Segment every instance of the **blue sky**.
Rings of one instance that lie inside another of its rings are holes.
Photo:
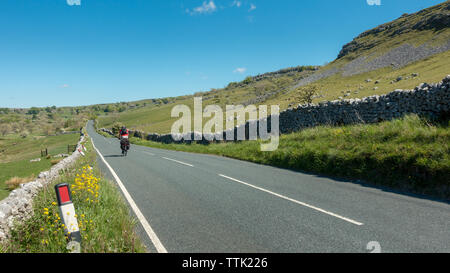
[[[381,5],[370,5],[364,0],[196,0],[0,0],[0,107],[63,106],[85,105],[182,95],[226,86],[231,81],[240,81],[247,76],[299,65],[320,65],[335,59],[343,44],[350,41],[361,32],[397,18],[406,12],[410,13],[443,2],[431,0],[381,0]]]

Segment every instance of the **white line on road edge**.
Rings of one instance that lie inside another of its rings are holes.
[[[148,152],[144,151],[143,152],[143,153],[154,156],[156,154]]]
[[[321,212],[335,217],[346,221],[356,225],[363,225],[363,223],[344,217],[328,211],[322,209],[305,203],[299,201],[268,190],[252,185],[231,177],[226,176],[222,174],[217,174],[220,176],[228,179],[245,185],[259,190],[276,196],[281,198],[295,203],[304,206]]]
[[[161,157],[167,160],[173,161],[178,163],[192,167],[195,167],[193,165],[186,163],[180,161],[165,157]]]
[[[121,181],[120,179],[112,168],[106,161],[102,155],[96,147],[95,147],[93,139],[91,138],[92,143],[93,147],[97,152],[102,160],[108,168],[112,174],[123,193],[137,217],[158,252],[159,253],[167,253],[167,251],[160,241],[159,239],[144,216],[141,212]]]

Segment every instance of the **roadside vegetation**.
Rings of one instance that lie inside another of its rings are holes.
[[[336,127],[320,126],[281,136],[279,148],[273,152],[260,152],[260,141],[228,142],[216,143],[207,145],[197,144],[163,144],[135,138],[131,138],[131,143],[157,148],[189,152],[212,154],[301,171],[353,180],[360,179],[375,185],[387,186],[391,188],[435,196],[441,198],[450,199],[450,120],[434,123],[414,115],[410,115],[400,119],[374,124],[361,124]]]
[[[104,253],[145,252],[145,248],[138,238],[134,230],[136,222],[130,215],[130,211],[115,185],[110,181],[102,177],[96,164],[96,155],[89,140],[85,144],[88,150],[85,157],[80,157],[75,166],[68,171],[61,173],[61,177],[43,189],[35,198],[33,202],[34,215],[22,224],[17,224],[11,233],[11,238],[10,242],[0,247],[1,252],[24,253],[64,253],[69,251],[65,248],[67,243],[58,209],[54,186],[58,183],[66,182],[71,185],[72,197],[82,238],[81,249],[83,253]]]

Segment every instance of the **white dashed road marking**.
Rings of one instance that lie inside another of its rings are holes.
[[[165,157],[161,157],[163,158],[167,160],[168,160],[179,163],[180,164],[186,165],[187,166],[194,167],[193,165],[183,162],[173,159]]]
[[[273,195],[278,197],[295,203],[315,210],[332,216],[343,220],[359,226],[363,225],[363,223],[359,222],[356,221],[349,218],[345,217],[339,215],[325,210],[308,204],[282,195],[263,188],[259,187],[253,185],[239,180],[222,174],[217,174],[220,176],[228,179],[241,184],[254,188],[259,190]]]

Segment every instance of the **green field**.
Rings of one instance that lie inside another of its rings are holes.
[[[13,177],[23,177],[36,176],[42,171],[50,169],[52,158],[41,157],[40,150],[47,148],[50,156],[51,156],[63,153],[67,154],[68,150],[67,149],[68,145],[76,145],[79,139],[79,134],[68,134],[66,135],[50,136],[46,137],[42,136],[30,136],[26,138],[22,138],[14,136],[5,137],[0,139],[0,169],[2,170],[0,173],[0,200],[8,196],[10,191],[5,185],[5,181]],[[41,162],[30,162],[31,159],[35,159],[37,158],[41,158]]]
[[[131,139],[132,143],[157,148],[199,153],[213,154],[285,168],[350,179],[361,179],[375,185],[380,185],[407,191],[431,195],[446,199],[450,199],[450,122],[433,123],[413,115],[401,119],[374,124],[363,124],[338,127],[320,126],[281,136],[279,148],[273,152],[260,152],[260,141],[247,141],[236,143],[221,143],[205,145],[197,144],[167,144],[157,143],[135,138]]]

